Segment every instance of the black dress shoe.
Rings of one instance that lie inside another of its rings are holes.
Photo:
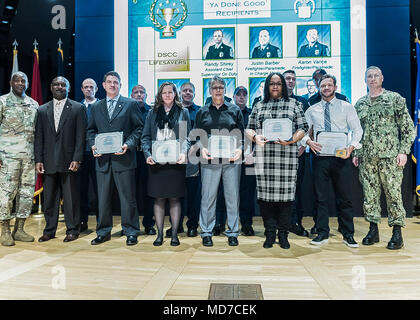
[[[137,236],[127,236],[126,244],[129,246],[134,245],[136,245],[138,243]]]
[[[311,228],[310,233],[313,234],[318,234],[318,231],[316,227],[315,226]]]
[[[88,229],[88,225],[87,222],[82,221],[80,225],[80,232],[86,231]]]
[[[51,239],[55,238],[55,236],[51,236],[47,234],[43,234],[38,240],[38,242],[43,242],[51,240]]]
[[[228,242],[229,246],[238,246],[238,241],[236,237],[232,236],[230,237],[228,237]]]
[[[120,235],[120,236],[124,236],[125,234],[124,230],[121,230]]]
[[[197,229],[195,228],[188,228],[187,235],[189,237],[196,237],[198,234]]]
[[[172,237],[170,244],[172,246],[179,246],[180,244],[179,238],[177,237],[173,238]]]
[[[91,241],[91,245],[97,245],[105,242],[110,240],[111,239],[111,235],[109,234],[105,236],[98,236],[94,239]]]
[[[243,226],[241,230],[244,235],[247,236],[254,236],[255,234],[254,230],[253,230],[252,226],[245,225],[247,226]]]
[[[79,235],[71,234],[67,234],[63,241],[64,242],[70,242],[75,240],[78,239]]]
[[[156,230],[152,227],[145,227],[145,234],[148,235],[154,235],[156,234]]]
[[[202,241],[203,245],[208,247],[213,246],[212,238],[210,236],[207,236],[203,237]]]

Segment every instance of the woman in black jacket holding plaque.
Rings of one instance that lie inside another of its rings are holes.
[[[160,87],[152,110],[150,110],[147,116],[142,136],[141,142],[146,161],[149,166],[149,177],[147,189],[149,196],[155,198],[154,208],[154,212],[158,233],[157,238],[153,244],[159,247],[163,242],[163,231],[166,201],[168,200],[172,227],[172,234],[171,245],[176,246],[180,244],[177,234],[178,226],[181,215],[181,207],[180,198],[184,197],[185,189],[185,169],[186,157],[189,145],[188,135],[190,130],[190,120],[188,110],[183,108],[178,95],[176,87],[172,82],[164,82]]]

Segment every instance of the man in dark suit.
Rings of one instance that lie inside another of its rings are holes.
[[[219,29],[213,32],[213,40],[215,44],[209,47],[207,52],[206,55],[205,59],[233,59],[234,57],[233,51],[232,47],[229,46],[224,43],[223,42],[223,31]]]
[[[63,242],[75,241],[79,236],[80,218],[80,194],[77,175],[77,171],[83,158],[87,121],[85,109],[81,104],[67,98],[70,87],[69,81],[63,77],[56,77],[51,84],[51,90],[54,100],[39,107],[38,112],[35,133],[35,142],[34,147],[36,168],[37,174],[43,174],[44,199],[46,226],[42,235],[37,241],[42,242],[47,241],[55,237],[58,219],[60,200],[60,189],[63,196],[64,214],[67,231]]]
[[[264,29],[259,32],[259,45],[253,49],[252,56],[252,58],[277,58],[281,56],[281,52],[279,48],[278,47],[271,44],[270,43],[270,35],[268,31],[269,30]]]
[[[79,169],[80,187],[80,200],[81,214],[80,231],[82,232],[88,229],[88,217],[90,212],[94,212],[97,218],[98,206],[97,187],[95,165],[95,160],[89,147],[86,145],[84,153],[84,159]],[[87,119],[89,120],[93,103],[97,102],[98,100],[95,96],[98,90],[96,82],[92,78],[87,78],[82,82],[81,91],[83,92],[84,98],[81,103],[86,107]]]
[[[139,143],[136,156],[137,160],[136,179],[136,196],[138,209],[143,215],[142,223],[145,228],[145,233],[148,235],[155,235],[156,231],[154,228],[154,211],[153,206],[155,200],[147,195],[148,167],[143,152]],[[147,115],[151,108],[151,106],[146,103],[147,93],[143,85],[138,84],[132,88],[131,98],[139,102],[141,117],[144,124],[147,116]]]
[[[121,205],[121,221],[122,229],[127,238],[126,245],[136,245],[139,232],[139,218],[136,200],[135,174],[136,162],[136,150],[143,128],[143,122],[139,110],[138,101],[120,96],[121,79],[118,73],[113,70],[105,74],[103,81],[103,86],[106,92],[106,98],[94,103],[88,126],[88,143],[96,159],[96,168],[98,188],[98,197],[99,211],[96,231],[97,237],[91,241],[92,246],[110,240],[112,227],[112,195],[114,183],[116,185]],[[106,133],[123,132],[123,144],[120,152],[112,154],[100,154],[96,153],[95,138],[96,134]]]

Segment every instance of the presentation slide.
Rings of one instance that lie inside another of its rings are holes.
[[[147,103],[152,103],[159,85],[166,81],[174,82],[178,86],[187,81],[193,82],[196,89],[195,103],[202,105],[209,99],[208,82],[214,76],[220,76],[226,80],[226,96],[231,97],[236,86],[242,85],[249,89],[249,107],[260,101],[264,85],[263,81],[270,72],[283,72],[289,69],[295,70],[297,77],[296,94],[308,97],[316,92],[317,88],[311,79],[312,73],[320,67],[337,78],[338,91],[344,94],[353,102],[366,93],[364,74],[366,67],[366,45],[365,0],[197,0],[114,0],[115,24],[115,70],[120,71],[123,81],[123,93],[128,95],[133,85],[142,84],[148,92]]]

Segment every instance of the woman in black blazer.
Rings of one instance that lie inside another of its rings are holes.
[[[147,189],[149,196],[155,198],[154,212],[158,233],[157,237],[153,244],[159,247],[163,242],[163,230],[166,202],[168,199],[172,228],[172,234],[171,245],[176,246],[180,244],[177,234],[178,226],[181,215],[181,207],[180,198],[184,197],[185,191],[185,184],[186,156],[188,151],[189,145],[188,135],[191,128],[189,115],[189,111],[183,108],[178,95],[176,87],[173,83],[165,82],[160,87],[152,110],[150,110],[147,116],[141,140],[142,146],[146,161],[149,166],[149,177]],[[169,140],[175,140],[179,142],[179,156],[175,163],[157,163],[156,154],[153,154],[153,144]]]

